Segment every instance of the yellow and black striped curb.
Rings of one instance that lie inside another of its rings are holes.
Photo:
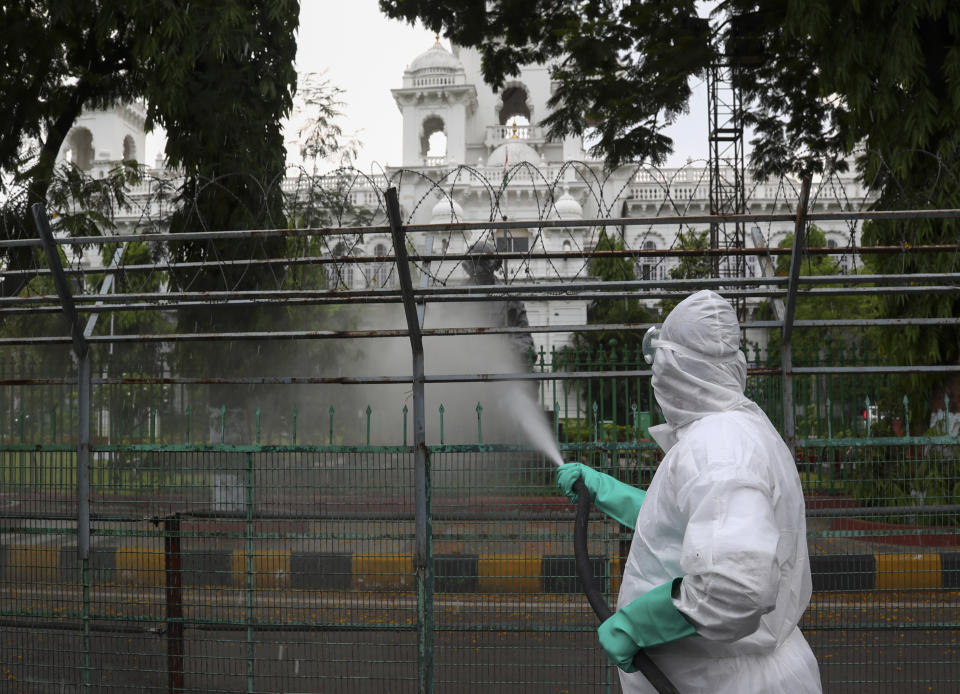
[[[415,574],[413,554],[296,552],[273,550],[187,550],[180,553],[180,583],[185,586],[210,586],[270,588],[363,590],[415,590]],[[434,590],[443,593],[496,592],[519,593],[580,593],[573,555],[491,554],[442,554],[434,556]],[[960,589],[960,553],[825,555],[810,557],[814,591],[826,592],[895,589]],[[77,582],[81,576],[74,546],[12,544],[0,547],[0,582],[23,584]],[[167,581],[163,549],[138,546],[92,547],[89,566],[93,583],[163,587]],[[611,566],[617,563],[617,557],[594,557],[592,561],[594,575],[602,582],[611,576]]]
[[[930,553],[926,554],[908,553],[894,554],[883,553],[859,555],[823,555],[810,557],[814,590],[823,592],[869,590],[960,589],[960,553]]]
[[[180,552],[180,577],[182,586],[211,586],[271,588],[365,590],[416,590],[413,554],[296,552],[273,550],[255,551],[249,555],[245,550],[188,550]],[[581,589],[573,555],[485,554],[434,555],[434,590],[440,592],[579,593]],[[0,582],[27,584],[37,583],[77,582],[80,576],[75,546],[13,545],[0,546]],[[163,549],[137,546],[91,547],[89,569],[94,583],[163,587],[167,581]],[[594,577],[603,582],[610,575],[608,558],[591,558]]]

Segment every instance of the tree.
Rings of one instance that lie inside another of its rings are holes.
[[[135,31],[123,2],[61,3],[35,1],[3,4],[0,8],[0,23],[4,28],[4,40],[0,44],[0,99],[5,105],[5,114],[0,125],[0,194],[4,195],[3,232],[6,239],[36,235],[29,217],[30,204],[46,201],[47,192],[54,179],[55,159],[71,126],[85,105],[101,105],[113,99],[133,99],[136,95],[134,84],[142,77],[130,54]],[[8,249],[3,259],[9,270],[29,270],[33,264],[29,249]],[[3,296],[16,296],[31,280],[25,273],[1,284]]]
[[[140,99],[147,103],[147,129],[158,123],[167,131],[167,162],[182,173],[184,183],[178,194],[179,209],[170,220],[170,232],[286,226],[280,182],[286,165],[280,120],[289,112],[296,83],[294,64],[299,6],[297,0],[212,0],[200,3],[183,0],[93,0],[81,3],[32,0],[0,5],[0,26],[4,26],[4,41],[0,49],[0,99],[7,105],[0,138],[0,178],[5,186],[25,187],[17,207],[4,210],[4,232],[9,236],[35,236],[26,211],[31,203],[46,201],[53,178],[54,160],[81,109]],[[231,289],[275,287],[283,280],[273,264],[243,267],[223,267],[190,275],[170,273],[172,289]],[[284,238],[267,240],[170,244],[168,259],[200,261],[283,256],[287,248]],[[251,329],[270,327],[276,320],[271,313],[209,310],[180,316],[180,329],[224,329],[244,323]],[[4,259],[7,270],[33,268],[30,253],[11,252]],[[17,282],[4,282],[3,294],[16,295],[31,280],[28,272]],[[180,365],[196,360],[189,350],[180,350]]]
[[[480,50],[485,80],[499,86],[524,63],[549,61],[556,86],[546,121],[550,136],[582,135],[593,127],[598,135],[592,153],[604,156],[611,167],[636,158],[659,164],[673,144],[659,132],[689,104],[689,78],[702,77],[710,64],[726,63],[744,101],[745,125],[753,128],[751,164],[758,176],[844,171],[849,155],[859,151],[857,166],[862,178],[881,193],[875,205],[884,208],[960,207],[960,191],[956,184],[960,156],[960,5],[952,0],[844,2],[825,0],[722,0],[705,20],[692,0],[623,3],[610,0],[381,0],[381,9],[392,17],[420,21],[459,44]],[[944,364],[957,361],[960,328],[952,326],[936,330],[906,329],[891,346],[890,359],[903,364],[921,358]],[[877,244],[955,243],[957,225],[952,221],[876,223],[864,230],[863,242]],[[889,296],[879,303],[881,316],[957,316],[960,302],[947,294],[921,297]],[[952,259],[908,255],[874,260],[872,267],[885,270],[932,271],[954,266]],[[947,388],[960,403],[960,382]]]
[[[344,91],[326,79],[325,73],[300,74],[292,119],[297,135],[295,143],[302,163],[296,172],[296,181],[287,195],[286,209],[289,223],[301,227],[340,226],[358,226],[372,223],[374,214],[369,208],[354,204],[351,193],[362,175],[352,167],[361,144],[355,135],[348,136],[341,125]],[[326,245],[326,239],[321,237],[295,239],[295,248],[290,248],[290,255],[309,251],[331,253],[335,250]],[[320,171],[325,164],[327,169],[333,164],[333,171]]]
[[[129,162],[123,162],[101,178],[93,178],[68,162],[54,169],[47,193],[48,210],[54,232],[76,236],[93,236],[116,230],[115,216],[118,210],[128,204],[128,187],[140,181],[140,171]],[[34,247],[24,249],[23,253],[7,259],[12,272],[5,275],[0,285],[11,284],[13,289],[5,286],[4,290],[21,297],[36,296],[55,296],[57,292],[50,274],[39,275],[36,270],[49,268],[43,249]],[[61,347],[30,345],[18,347],[5,355],[6,363],[17,373],[24,374],[28,372],[61,375],[64,370],[71,371],[73,367]],[[52,314],[24,315],[15,312],[10,315],[0,314],[0,335],[7,337],[32,337],[61,335],[68,331],[63,315],[58,311]],[[24,188],[11,186],[1,212],[3,221],[19,227],[30,214],[27,205],[28,193]],[[63,267],[68,268],[76,263],[84,253],[86,247],[74,245],[57,248]]]
[[[334,163],[337,168],[349,168],[356,158],[360,144],[355,135],[348,138],[341,125],[344,90],[332,83],[326,76],[326,72],[300,74],[298,84],[292,117],[297,134],[296,144],[302,161],[308,173],[318,175],[320,165]]]
[[[815,375],[795,378],[794,392],[798,403],[805,408],[798,421],[798,430],[803,434],[825,434],[825,402],[830,398],[833,420],[847,422],[862,409],[864,398],[869,396],[872,402],[890,406],[898,395],[888,389],[888,379],[882,374],[863,374],[853,377],[842,375]],[[863,364],[883,346],[875,328],[796,328],[791,336],[792,360],[795,366]],[[868,319],[876,316],[877,298],[859,295],[843,296],[809,296],[801,291],[797,295],[794,320]],[[842,286],[842,269],[838,261],[830,255],[805,253],[801,258],[800,276],[836,276],[837,283],[815,285],[817,289]],[[772,330],[766,348],[766,366],[778,366],[781,362],[781,330]],[[826,248],[826,236],[820,228],[811,223],[805,237],[805,247],[810,248]],[[759,305],[753,317],[756,320],[778,320],[772,305],[767,301]],[[778,255],[774,267],[775,276],[784,277],[789,275],[790,255]],[[779,242],[778,248],[792,249],[794,236],[791,231]],[[837,425],[835,434],[840,435],[841,427]],[[748,349],[748,358],[755,356]]]
[[[669,272],[670,279],[696,279],[712,277],[713,269],[711,257],[706,254],[695,253],[682,256],[679,261]],[[710,248],[710,230],[700,231],[689,229],[685,233],[682,229],[678,232],[676,244],[677,248],[682,250],[703,251]],[[675,299],[662,299],[659,304],[661,316],[665,318],[669,313],[680,301]]]
[[[879,0],[869,3],[835,3],[824,0],[725,0],[717,4],[708,18],[699,16],[694,0],[620,3],[613,0],[380,0],[381,9],[390,17],[423,22],[432,30],[443,31],[453,42],[480,50],[485,80],[498,87],[524,63],[549,62],[556,87],[547,120],[551,136],[580,135],[593,126],[599,137],[593,151],[614,165],[637,158],[659,163],[673,145],[660,131],[688,107],[691,77],[703,77],[709,65],[720,62],[730,65],[735,83],[743,93],[747,121],[757,132],[751,161],[760,173],[813,172],[843,165],[842,157],[862,142],[868,152],[882,153],[892,172],[899,171],[913,159],[910,149],[940,150],[940,143],[955,142],[958,110],[957,45],[960,34],[960,7],[949,0],[910,2]]]
[[[567,367],[572,370],[581,370],[585,367],[601,371],[640,368],[643,364],[641,349],[643,333],[635,331],[605,330],[574,333],[572,341],[573,350],[567,350],[560,358],[571,362]],[[605,419],[615,419],[615,424],[629,427],[633,426],[631,405],[636,404],[641,411],[649,411],[651,407],[646,388],[630,389],[630,384],[622,385],[615,397],[611,382],[594,379],[581,386],[597,404],[600,416]],[[635,298],[595,299],[587,308],[587,323],[591,325],[608,324],[640,324],[653,322],[656,315]],[[599,257],[591,260],[589,267],[591,276],[606,281],[631,281],[637,278],[631,259]],[[624,250],[623,241],[615,235],[608,234],[606,229],[601,229],[596,247],[597,251]],[[589,408],[594,402],[587,402]]]
[[[703,73],[713,55],[707,21],[697,16],[694,0],[622,3],[611,0],[493,0],[381,0],[380,7],[389,17],[423,22],[432,30],[441,31],[456,44],[477,48],[481,52],[484,78],[497,87],[527,63],[550,63],[556,88],[549,102],[551,112],[543,122],[553,139],[594,132],[598,139],[592,153],[604,155],[611,165],[642,158],[660,164],[672,150],[672,140],[660,131],[686,110],[691,93],[689,77]]]
[[[55,159],[69,130],[84,108],[144,98],[148,104],[148,128],[159,122],[168,132],[167,154],[173,165],[183,167],[189,178],[197,173],[201,162],[219,161],[218,170],[234,172],[239,162],[271,170],[262,152],[269,150],[282,161],[282,137],[271,119],[289,109],[294,80],[293,58],[299,6],[295,0],[214,0],[210,2],[102,0],[74,3],[48,0],[0,4],[0,26],[4,26],[4,39],[0,46],[0,99],[6,108],[0,129],[0,195],[7,199],[11,188],[24,190],[14,206],[4,204],[2,230],[6,238],[36,236],[27,213],[31,204],[45,201],[54,176]],[[29,269],[32,263],[29,251],[11,249],[2,258],[8,269]],[[25,274],[1,285],[4,296],[17,295],[30,278]]]

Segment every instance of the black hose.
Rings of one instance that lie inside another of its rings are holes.
[[[588,533],[588,523],[591,507],[590,494],[581,478],[574,481],[573,490],[578,494],[578,501],[574,532],[574,541],[577,572],[589,603],[601,622],[609,618],[613,613],[607,604],[593,574],[587,547]],[[634,655],[633,666],[646,677],[659,694],[680,694],[677,689],[662,671],[642,649]]]

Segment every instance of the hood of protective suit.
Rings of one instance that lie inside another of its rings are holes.
[[[751,402],[744,394],[746,379],[746,360],[740,349],[740,330],[735,311],[729,303],[713,291],[703,290],[689,296],[676,306],[663,323],[652,366],[652,384],[656,399],[668,424],[652,428],[650,433],[667,450],[675,441],[674,431],[709,414],[750,406]]]

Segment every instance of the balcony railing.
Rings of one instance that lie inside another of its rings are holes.
[[[485,144],[489,147],[494,147],[507,141],[514,139],[519,140],[527,144],[539,144],[545,141],[543,130],[540,126],[532,125],[493,125],[486,128]]]
[[[450,86],[455,85],[455,76],[451,74],[452,75],[431,75],[415,78],[413,81],[413,86],[417,88],[431,87]]]

